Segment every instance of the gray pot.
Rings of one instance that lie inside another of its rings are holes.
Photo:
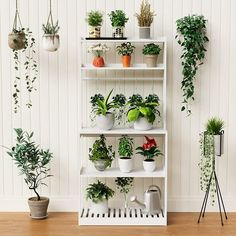
[[[157,63],[158,55],[145,55],[146,65],[148,67],[156,67],[157,65]]]
[[[142,39],[150,39],[150,27],[139,27],[139,38]]]
[[[214,135],[214,141],[215,155],[218,156],[222,156],[220,155],[224,154],[224,134],[219,134],[221,135]]]
[[[31,218],[36,219],[42,219],[47,218],[48,215],[47,212],[49,202],[49,198],[43,197],[41,197],[41,201],[40,199],[38,202],[37,197],[32,197],[28,199],[28,203],[30,210],[30,214]]]
[[[105,166],[106,160],[96,160],[98,161],[94,161],[94,167],[99,171],[104,171],[106,168],[106,164]]]
[[[22,32],[18,33],[13,33],[13,32],[8,35],[8,44],[10,48],[16,50],[20,50],[24,48],[25,46],[26,40],[25,35],[26,34]]]

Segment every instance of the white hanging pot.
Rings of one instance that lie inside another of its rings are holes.
[[[125,158],[126,157],[122,157],[118,159],[119,167],[121,172],[124,173],[128,173],[132,171],[133,167],[133,161],[132,159],[127,157]]]
[[[222,156],[220,155],[224,154],[224,133],[223,133],[219,135],[214,135],[214,141],[215,155],[218,156]]]
[[[143,160],[143,167],[146,172],[153,172],[156,168],[156,161],[153,159],[147,159]]]
[[[104,116],[105,115],[97,115],[96,118],[96,124],[97,128],[104,130],[108,130],[112,129],[112,128],[114,125],[115,118],[113,113],[108,113]]]
[[[60,39],[59,35],[48,34],[44,34],[43,37],[42,42],[43,48],[47,51],[52,52],[57,51],[58,47],[59,49],[60,43]]]
[[[108,200],[104,199],[104,200],[97,203],[92,202],[91,205],[91,212],[97,214],[104,214],[108,212]]]
[[[143,117],[140,118],[136,121],[134,123],[134,129],[139,130],[143,130],[143,131],[152,129],[153,125],[152,127],[152,123],[148,122],[147,118]]]

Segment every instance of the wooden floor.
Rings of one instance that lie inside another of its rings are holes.
[[[236,213],[232,213],[228,214],[229,218],[223,227],[221,226],[219,216],[217,213],[207,213],[204,220],[200,225],[196,223],[198,215],[197,213],[169,213],[168,218],[168,227],[90,227],[84,226],[80,228],[77,224],[77,213],[50,213],[49,218],[45,220],[31,220],[28,215],[28,213],[0,213],[0,236],[68,236],[72,235],[85,236],[157,236],[161,235],[165,236],[169,235],[174,236],[199,236],[203,235],[216,236],[220,235],[225,236],[236,236]]]

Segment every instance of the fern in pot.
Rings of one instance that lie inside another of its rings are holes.
[[[101,28],[103,21],[103,16],[102,12],[98,11],[95,11],[93,10],[87,13],[86,23],[87,22],[89,26],[89,37],[92,38],[100,38],[101,36]]]
[[[161,49],[159,45],[158,44],[150,43],[145,45],[144,44],[143,53],[145,57],[147,67],[155,67],[157,66],[157,62],[158,56],[160,53]]]
[[[133,168],[133,161],[131,157],[132,157],[133,153],[133,138],[130,137],[126,135],[123,135],[119,140],[119,145],[118,150],[119,156],[120,156],[118,161],[119,163],[119,167],[121,172],[126,173],[131,172]]]
[[[95,140],[95,141],[93,144],[92,148],[89,148],[89,160],[93,162],[94,163],[94,167],[99,171],[104,171],[106,168],[111,167],[112,161],[113,161],[115,157],[115,153],[116,152],[112,151],[112,146],[107,146],[106,141],[106,139],[104,135],[100,135],[99,139]]]
[[[114,191],[105,184],[98,180],[96,183],[89,184],[89,185],[86,189],[86,198],[91,200],[91,212],[97,214],[104,214],[108,212],[108,200],[114,196]]]
[[[39,191],[39,187],[45,185],[45,179],[51,176],[49,173],[50,172],[49,163],[53,157],[51,151],[47,150],[40,149],[38,145],[32,140],[33,132],[31,133],[26,132],[19,128],[15,130],[17,136],[16,140],[16,144],[7,152],[20,170],[20,174],[24,175],[24,180],[30,190],[33,190],[36,196],[37,197],[31,197],[28,199],[28,203],[30,210],[30,214],[31,218],[36,219],[42,219],[47,217],[47,210],[49,202],[49,198],[40,196]]]

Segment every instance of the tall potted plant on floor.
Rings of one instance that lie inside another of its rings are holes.
[[[123,44],[117,46],[116,48],[118,55],[121,55],[122,57],[122,61],[123,67],[130,67],[131,63],[131,55],[133,54],[135,47],[134,45],[133,45],[129,42],[125,43],[121,43]]]
[[[155,67],[157,66],[157,62],[158,56],[161,50],[160,46],[158,44],[151,43],[144,45],[143,52],[143,53],[145,57],[147,67]]]
[[[87,16],[86,20],[89,26],[89,37],[92,38],[100,38],[101,36],[101,28],[103,21],[103,14],[99,11],[95,11],[91,10],[87,15]]]
[[[42,219],[47,217],[47,210],[49,202],[49,198],[40,196],[38,189],[41,185],[46,185],[45,179],[51,176],[49,173],[50,170],[49,165],[50,162],[53,157],[52,153],[48,150],[40,149],[38,145],[33,141],[32,142],[33,132],[29,133],[20,129],[15,129],[17,136],[16,143],[7,153],[10,155],[24,177],[25,182],[30,190],[33,190],[37,197],[30,197],[28,200],[30,210],[30,214],[33,219]]]

